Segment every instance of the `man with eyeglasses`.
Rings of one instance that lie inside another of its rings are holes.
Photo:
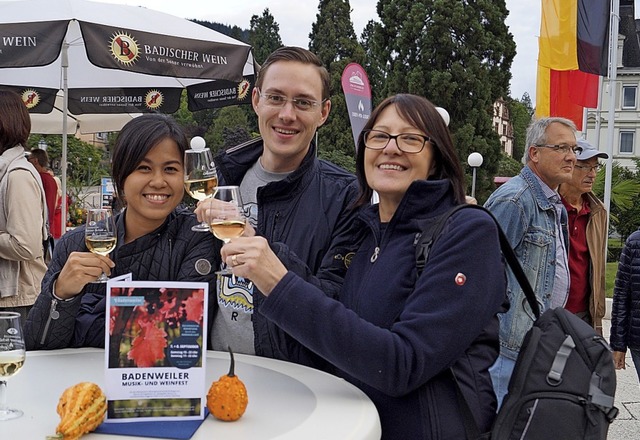
[[[594,329],[602,336],[602,322],[605,312],[605,270],[606,260],[607,212],[603,204],[592,191],[596,176],[601,166],[598,162],[598,158],[608,159],[608,154],[598,150],[584,139],[579,139],[576,144],[583,149],[578,154],[571,180],[560,185],[559,190],[563,203],[568,213],[569,237],[570,241],[569,252],[570,288],[565,308],[580,317],[595,328]]]
[[[558,194],[558,186],[571,181],[576,163],[576,154],[580,154],[581,148],[576,142],[576,129],[573,122],[565,118],[551,117],[534,120],[527,129],[526,148],[523,159],[525,165],[518,176],[512,178],[500,187],[490,196],[485,205],[497,218],[524,270],[543,311],[550,308],[563,307],[567,300],[570,281],[568,261],[568,246],[567,213]],[[524,293],[511,270],[507,272],[510,309],[500,316],[500,354],[497,361],[490,369],[495,392],[500,406],[507,391],[510,378],[526,332],[532,327],[534,316],[526,302]]]
[[[249,224],[243,235],[260,235],[265,237],[286,267],[318,285],[329,295],[337,296],[350,259],[356,249],[354,227],[356,212],[350,208],[359,193],[355,176],[331,163],[317,158],[317,148],[314,139],[317,130],[327,120],[331,108],[329,73],[316,55],[305,49],[294,47],[282,47],[270,54],[260,68],[252,94],[252,104],[257,117],[261,137],[226,150],[215,158],[220,184],[239,185],[245,213]],[[238,352],[305,363],[298,352],[300,346],[272,323],[259,314],[261,295],[254,295],[254,286],[250,281],[228,277],[218,277],[217,299],[210,301],[210,316],[214,316],[210,333],[211,349],[226,350],[228,345]],[[201,221],[207,205],[205,201],[195,211]],[[233,257],[226,264],[235,265],[243,264],[241,256]]]

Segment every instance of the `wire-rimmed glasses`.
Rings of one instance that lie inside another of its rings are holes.
[[[559,144],[534,144],[535,147],[543,148],[547,148],[555,152],[558,152],[564,155],[571,153],[577,155],[581,153],[583,149],[577,145]]]

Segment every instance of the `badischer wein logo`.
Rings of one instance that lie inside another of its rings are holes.
[[[40,97],[39,93],[31,89],[27,89],[22,92],[21,95],[23,101],[28,110],[32,109],[38,105],[40,101]]]
[[[237,96],[238,101],[242,101],[243,100],[249,96],[250,86],[250,82],[245,79],[238,84],[238,98]]]
[[[134,64],[139,57],[140,51],[138,44],[134,37],[124,32],[114,33],[114,34],[110,42],[110,51],[115,59],[125,65]]]
[[[148,108],[153,110],[158,108],[162,106],[164,100],[164,96],[160,91],[156,90],[150,90],[145,96],[145,103]]]

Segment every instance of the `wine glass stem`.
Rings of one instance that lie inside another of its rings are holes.
[[[7,411],[6,396],[6,391],[7,385],[6,381],[2,380],[0,382],[0,414]]]

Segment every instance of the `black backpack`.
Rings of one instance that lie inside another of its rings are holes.
[[[614,405],[616,374],[610,347],[602,336],[581,319],[563,308],[549,309],[540,316],[540,309],[534,293],[514,252],[493,214],[481,206],[462,203],[428,222],[416,242],[416,264],[419,277],[428,259],[430,248],[437,239],[448,218],[460,209],[467,208],[484,210],[494,221],[498,229],[502,253],[522,288],[536,320],[524,339],[504,400],[493,426],[491,434],[481,434],[473,418],[472,412],[457,383],[455,372],[451,369],[454,380],[468,439],[519,440],[576,439],[595,440],[606,439],[609,425],[617,417],[618,410]]]

